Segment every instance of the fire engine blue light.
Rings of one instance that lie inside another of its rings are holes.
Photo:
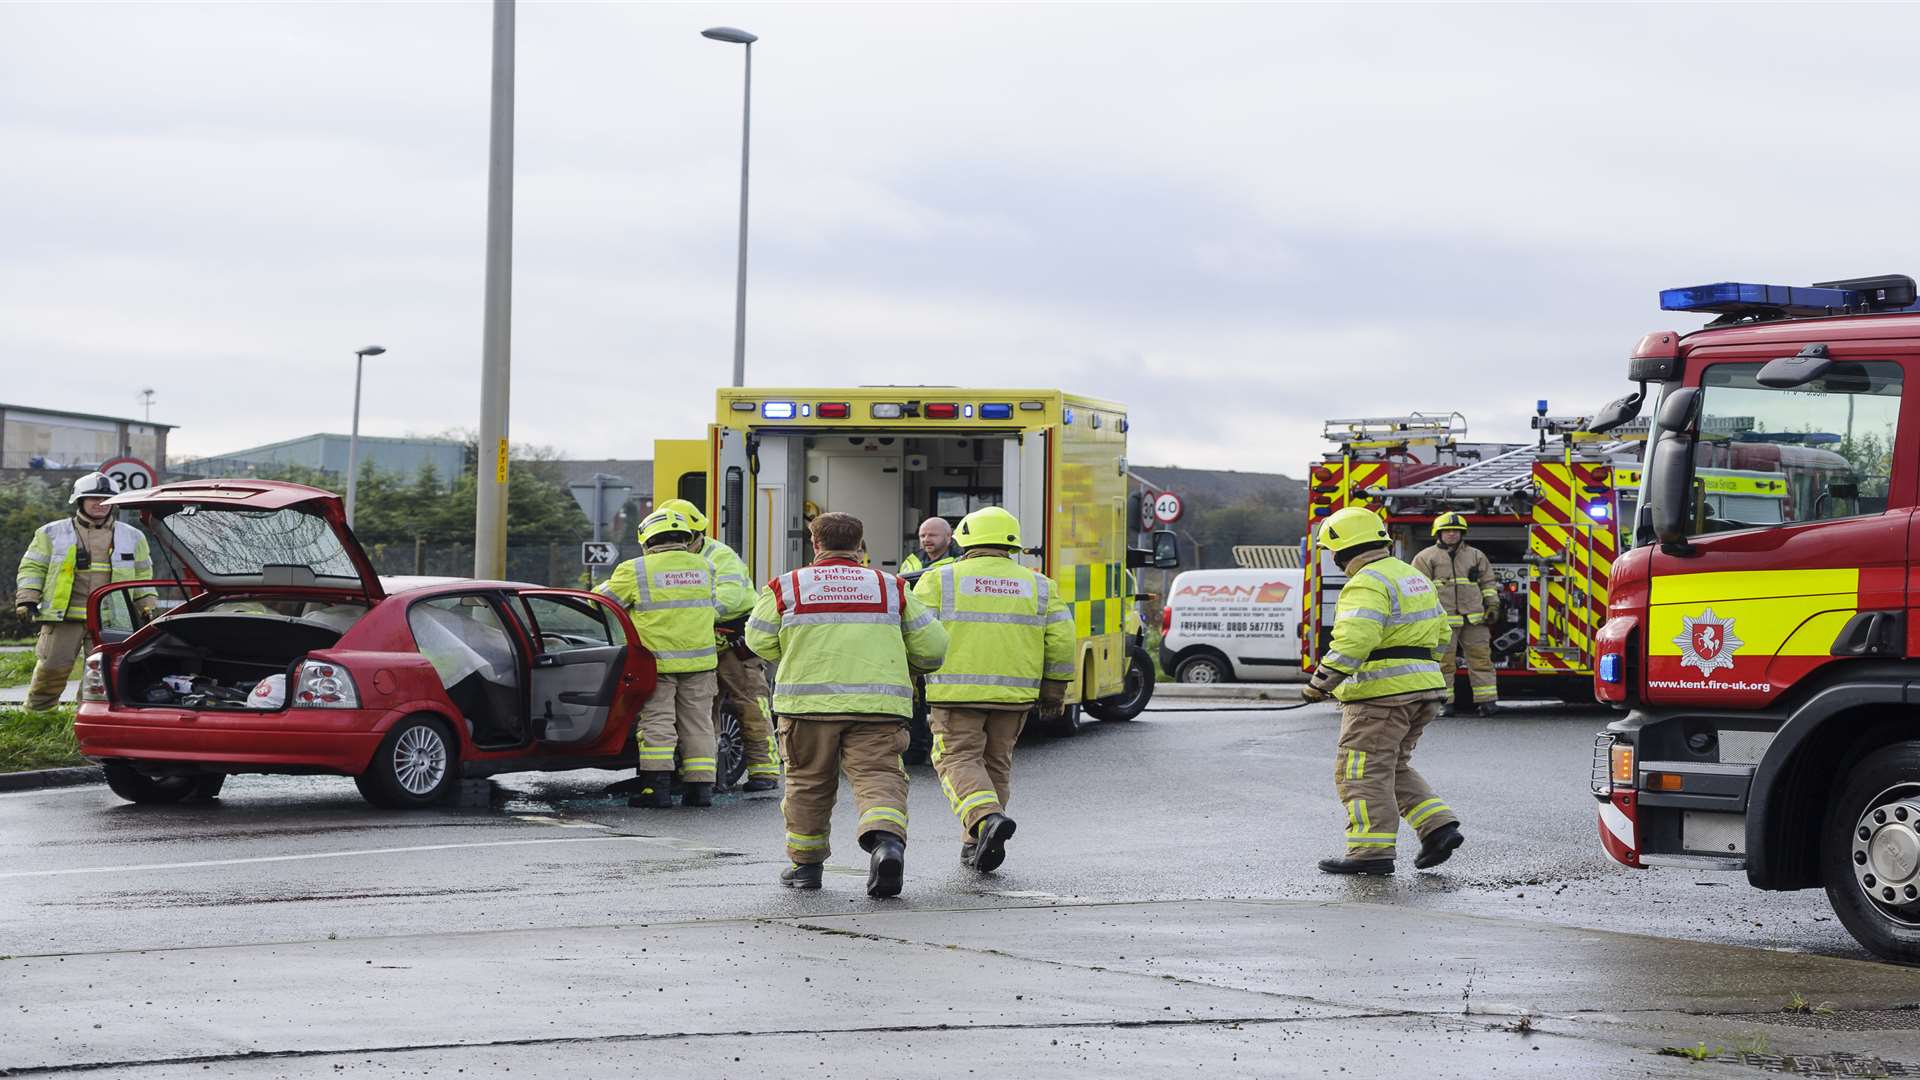
[[[1662,309],[1680,311],[1725,312],[1757,307],[1788,309],[1797,314],[1812,314],[1825,309],[1841,310],[1863,299],[1859,294],[1836,288],[1800,287],[1745,283],[1723,282],[1692,287],[1661,290],[1660,299]]]
[[[980,418],[985,419],[1004,420],[1012,418],[1013,413],[1013,406],[1009,403],[989,403],[980,405]]]
[[[788,401],[767,401],[762,404],[761,412],[763,417],[767,419],[784,420],[796,418],[796,406],[794,402]]]
[[[1598,503],[1588,507],[1588,514],[1596,521],[1604,521],[1608,520],[1610,513],[1610,509],[1608,505],[1604,503]]]
[[[1618,653],[1606,653],[1600,657],[1598,669],[1600,680],[1605,683],[1616,684],[1621,682],[1622,655]]]

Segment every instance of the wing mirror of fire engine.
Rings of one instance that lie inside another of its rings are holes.
[[[1670,554],[1684,554],[1689,550],[1685,543],[1692,503],[1691,490],[1695,437],[1693,431],[1700,393],[1698,387],[1684,387],[1671,392],[1662,401],[1657,418],[1660,431],[1657,444],[1651,449],[1652,458],[1647,478],[1646,511],[1650,528],[1656,538]]]
[[[1767,362],[1756,376],[1756,381],[1763,386],[1776,389],[1789,389],[1801,386],[1825,375],[1834,363],[1827,345],[1816,343],[1807,345],[1796,356],[1775,358]]]
[[[1692,433],[1695,409],[1699,400],[1699,389],[1695,387],[1682,387],[1666,395],[1661,404],[1657,418],[1658,424],[1664,433]]]
[[[1613,430],[1637,418],[1642,408],[1645,394],[1645,383],[1638,390],[1623,397],[1615,399],[1598,410],[1586,426],[1586,430],[1591,433],[1602,433]]]

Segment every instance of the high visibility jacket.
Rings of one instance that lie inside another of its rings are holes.
[[[949,645],[946,629],[897,577],[842,558],[828,558],[773,579],[762,592],[746,625],[746,643],[758,656],[777,664],[772,705],[779,715],[855,714],[911,718],[913,710],[912,674],[938,669]]]
[[[1357,701],[1421,691],[1442,691],[1447,685],[1434,651],[1451,633],[1444,611],[1439,606],[1433,582],[1409,564],[1382,553],[1359,556],[1348,568],[1349,577],[1339,595],[1331,644],[1320,663],[1347,676],[1333,690],[1338,701]]]
[[[750,612],[755,602],[755,595],[747,568],[738,555],[727,545],[713,538],[705,538],[699,553],[712,570],[715,595],[721,623],[742,617]]]
[[[1487,620],[1498,611],[1498,585],[1490,562],[1481,551],[1463,542],[1452,551],[1437,542],[1416,554],[1411,565],[1431,579],[1435,584],[1439,601],[1452,626],[1477,625]]]
[[[1038,699],[1043,678],[1062,681],[1074,678],[1076,645],[1071,612],[1059,597],[1050,579],[1001,555],[972,555],[924,574],[912,594],[937,613],[950,638],[942,668],[926,677],[926,698],[931,704],[1031,704]]]
[[[599,591],[621,602],[629,611],[642,643],[654,654],[658,672],[672,674],[714,670],[718,666],[714,627],[722,608],[716,598],[713,569],[703,556],[676,546],[654,551],[620,564]]]
[[[902,575],[922,572],[954,563],[962,556],[959,550],[950,540],[947,552],[937,559],[929,561],[923,551],[916,549],[905,557],[900,564],[900,571]]]
[[[20,561],[16,579],[16,603],[39,603],[38,622],[85,620],[88,596],[74,589],[83,540],[74,519],[70,517],[44,524],[35,533]],[[110,566],[90,566],[88,573],[107,572],[109,584],[149,578],[154,574],[148,539],[137,528],[114,521]],[[158,600],[154,589],[135,589],[127,599],[136,606]]]

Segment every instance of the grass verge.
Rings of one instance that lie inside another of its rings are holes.
[[[35,663],[33,654],[29,652],[23,653],[0,653],[0,688],[9,688],[25,685],[30,679]]]
[[[79,766],[88,764],[79,754],[73,732],[74,710],[69,706],[42,713],[34,713],[18,707],[0,708],[0,772],[16,772],[33,769]]]

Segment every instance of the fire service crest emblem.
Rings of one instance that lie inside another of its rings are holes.
[[[1681,666],[1695,668],[1705,677],[1710,677],[1715,670],[1734,668],[1734,654],[1745,643],[1733,633],[1734,619],[1716,617],[1711,608],[1706,608],[1699,617],[1683,616],[1683,630],[1672,642],[1681,649]]]

